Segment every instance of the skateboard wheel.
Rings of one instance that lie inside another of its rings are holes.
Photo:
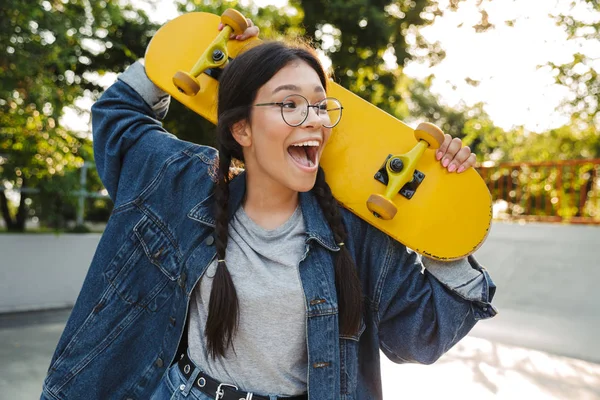
[[[248,23],[245,17],[241,13],[234,9],[227,9],[221,16],[221,22],[225,25],[230,26],[233,30],[235,35],[241,35],[248,27]]]
[[[415,137],[418,141],[423,140],[428,143],[431,149],[435,149],[440,148],[444,141],[444,133],[436,125],[429,123],[424,122],[419,124],[415,131]]]
[[[190,75],[188,72],[178,71],[173,78],[173,84],[177,87],[179,91],[189,96],[194,96],[198,93],[200,89],[200,85],[197,79]]]
[[[378,218],[385,220],[389,220],[393,219],[397,212],[397,208],[395,204],[391,201],[383,196],[379,194],[372,194],[367,201],[367,208]]]

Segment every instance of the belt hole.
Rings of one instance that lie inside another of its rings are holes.
[[[184,368],[184,373],[187,374],[190,372],[190,365],[188,365],[186,364]]]
[[[199,387],[204,387],[206,383],[206,382],[205,378],[202,377],[198,379],[197,383]]]

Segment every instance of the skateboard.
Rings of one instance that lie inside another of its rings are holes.
[[[423,123],[414,129],[337,84],[329,81],[328,96],[338,98],[343,106],[343,116],[340,123],[335,127],[322,156],[321,164],[334,196],[344,207],[404,245],[425,256],[444,261],[449,261],[468,256],[480,247],[488,234],[492,218],[492,203],[490,193],[484,181],[472,167],[461,174],[448,172],[435,157],[435,150],[444,141],[443,133],[432,124]],[[240,41],[227,39],[232,33],[241,34],[247,27],[246,18],[235,10],[229,8],[220,16],[208,13],[194,12],[179,16],[160,28],[150,42],[145,57],[145,66],[148,77],[159,87],[190,109],[216,124],[218,80],[221,69],[239,53],[262,42],[256,38]],[[221,32],[217,28],[221,21],[225,27]]]

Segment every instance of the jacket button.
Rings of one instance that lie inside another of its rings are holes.
[[[178,279],[178,285],[182,288],[186,287],[185,286],[186,279],[187,277],[185,272],[182,272],[180,277]]]
[[[215,236],[212,235],[208,236],[205,240],[205,244],[208,246],[210,246],[214,244],[214,237]]]
[[[162,368],[164,364],[162,359],[160,358],[159,357],[156,361],[156,366],[160,368],[161,366]]]

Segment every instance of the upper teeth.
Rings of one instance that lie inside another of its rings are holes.
[[[315,140],[311,140],[313,141],[308,141],[300,143],[293,144],[292,146],[319,146],[319,142]]]

